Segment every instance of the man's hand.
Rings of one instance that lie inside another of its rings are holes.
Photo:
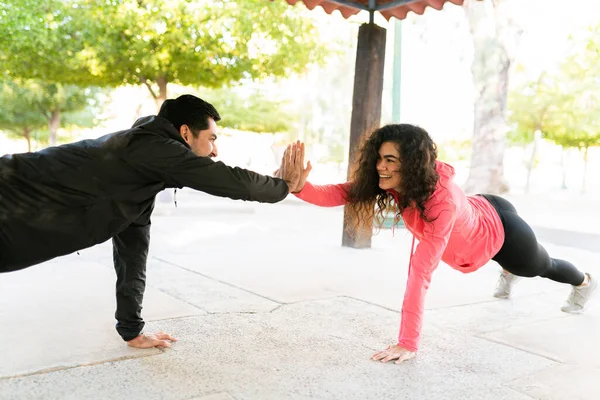
[[[299,141],[298,141],[290,145],[289,145],[284,153],[280,167],[274,174],[287,182],[291,193],[296,193],[302,191],[312,167],[309,160],[306,168],[304,168],[305,144]]]
[[[399,364],[404,361],[414,358],[416,356],[416,352],[411,351],[404,348],[398,345],[389,345],[385,350],[375,353],[371,358],[372,360],[379,361],[386,363],[389,361],[396,360],[395,364]]]
[[[298,153],[296,150],[296,143],[292,144],[293,145],[288,145],[283,155],[281,165],[278,171],[277,175],[287,183],[289,188],[289,193],[294,193],[298,184],[300,177],[300,170],[296,163],[296,157]]]
[[[172,343],[178,340],[168,334],[161,332],[154,334],[142,334],[135,338],[127,342],[128,346],[138,348],[166,347],[170,347]]]

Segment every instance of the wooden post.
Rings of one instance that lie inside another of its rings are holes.
[[[355,158],[363,136],[369,134],[380,125],[384,70],[386,39],[386,29],[371,23],[362,25],[359,29],[354,81],[353,104],[351,123],[348,178],[351,179]],[[356,233],[354,237],[347,232],[348,224],[347,219],[349,209],[345,207],[344,227],[342,245],[355,248],[367,248],[371,247],[372,221],[368,221],[368,226]]]

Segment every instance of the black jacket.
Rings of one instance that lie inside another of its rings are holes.
[[[217,196],[243,200],[273,203],[283,200],[288,195],[288,186],[283,180],[265,176],[240,168],[232,168],[206,157],[199,157],[192,153],[173,125],[163,118],[152,116],[139,119],[131,129],[107,135],[99,138],[46,149],[33,153],[7,155],[0,158],[0,272],[17,270],[86,248],[113,238],[115,266],[122,285],[127,279],[126,264],[135,264],[135,268],[144,270],[149,239],[149,224],[155,195],[166,188],[188,187]],[[143,286],[137,295],[140,310]],[[129,280],[145,281],[145,276],[140,275]],[[124,294],[131,288],[121,288]]]

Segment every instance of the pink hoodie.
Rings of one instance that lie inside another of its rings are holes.
[[[453,182],[454,167],[436,160],[436,169],[440,176],[436,189],[425,205],[426,216],[435,221],[426,223],[415,208],[405,209],[402,216],[405,226],[414,235],[409,266],[408,279],[402,309],[402,316],[398,344],[411,351],[417,351],[423,319],[425,295],[430,283],[432,274],[441,260],[453,268],[464,273],[473,272],[487,263],[502,247],[504,240],[504,229],[498,214],[489,202],[482,196],[466,196],[460,188]],[[347,204],[346,195],[351,183],[332,185],[313,185],[307,182],[302,191],[296,194],[298,198],[316,205],[328,207]],[[420,242],[414,252],[414,237]],[[397,192],[391,192],[396,198]]]

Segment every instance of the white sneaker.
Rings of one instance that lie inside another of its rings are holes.
[[[569,313],[580,313],[584,311],[586,307],[586,304],[596,290],[598,285],[598,281],[588,273],[585,274],[589,277],[588,285],[584,286],[573,286],[570,294],[565,304],[561,307],[561,311]]]
[[[511,294],[512,286],[521,278],[515,275],[508,272],[502,271],[498,280],[494,294],[494,297],[504,299],[508,299]]]

